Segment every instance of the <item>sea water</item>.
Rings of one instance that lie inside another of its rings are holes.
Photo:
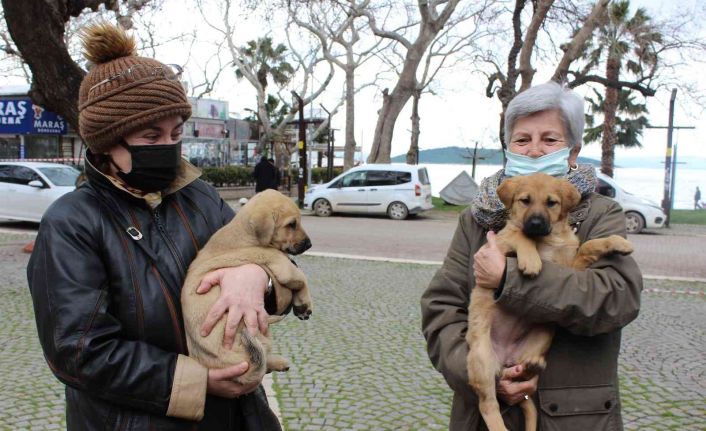
[[[664,169],[656,168],[619,168],[614,169],[614,180],[626,191],[652,201],[658,205],[662,202],[664,191],[664,182],[665,174]],[[674,209],[693,209],[695,190],[697,186],[702,190],[702,200],[706,200],[706,171],[702,169],[696,169],[678,168],[675,177],[676,184],[674,202]],[[433,196],[439,196],[439,192],[464,169],[471,176],[472,166],[468,165],[446,164],[419,164],[427,168],[430,179]],[[502,167],[498,165],[476,165],[475,180],[479,185],[482,179],[495,173]]]

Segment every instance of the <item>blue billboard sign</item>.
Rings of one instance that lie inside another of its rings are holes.
[[[67,125],[66,121],[62,117],[39,106],[34,104],[28,97],[16,98],[6,98],[0,97],[0,134],[41,134],[62,135],[66,133]]]

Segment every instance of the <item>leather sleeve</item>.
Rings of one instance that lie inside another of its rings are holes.
[[[434,367],[442,374],[451,388],[456,392],[469,391],[466,361],[468,346],[465,339],[468,323],[468,309],[470,293],[469,278],[469,265],[472,252],[468,232],[471,228],[467,222],[470,218],[470,214],[464,211],[461,218],[442,266],[436,273],[421,299],[422,321],[422,330],[427,342],[428,354]]]
[[[600,259],[585,271],[579,271],[544,261],[542,270],[536,278],[526,278],[517,270],[517,259],[507,258],[506,280],[501,294],[497,300],[498,304],[512,313],[525,316],[532,321],[540,323],[553,322],[575,334],[588,336],[611,332],[623,327],[638,316],[642,286],[642,275],[632,256],[611,255]],[[582,224],[579,233],[582,242],[615,234],[626,237],[625,217],[619,205],[604,198],[596,198],[589,216]]]
[[[121,338],[121,322],[111,314],[111,304],[108,288],[108,279],[99,248],[100,217],[98,207],[88,209],[84,201],[82,205],[71,205],[71,200],[62,199],[51,207],[42,221],[27,271],[40,341],[46,360],[57,378],[67,385],[80,389],[108,402],[164,415],[167,411],[178,354],[165,351],[147,343]]]

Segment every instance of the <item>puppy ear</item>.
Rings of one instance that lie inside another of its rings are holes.
[[[500,200],[508,210],[512,204],[513,199],[517,185],[516,177],[506,178],[497,188],[496,191]]]
[[[560,188],[562,199],[562,214],[565,215],[571,210],[579,203],[581,199],[581,195],[578,191],[569,181],[565,180],[561,180]]]
[[[260,213],[250,219],[249,222],[251,228],[260,245],[266,246],[270,244],[275,232],[275,220],[272,213]]]

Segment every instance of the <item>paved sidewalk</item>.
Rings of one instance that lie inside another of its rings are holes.
[[[446,429],[451,395],[442,378],[429,364],[420,330],[419,297],[435,271],[436,266],[302,256],[297,261],[310,278],[314,305],[314,315],[310,321],[299,321],[291,316],[273,327],[275,350],[292,360],[290,372],[274,374],[273,379],[282,418],[287,430],[359,430],[382,431]],[[657,289],[696,292],[706,292],[706,284],[647,280],[641,315],[624,332],[620,371],[626,430],[703,430],[706,422],[706,367],[704,363],[706,339],[706,295],[652,293]],[[37,339],[25,272],[28,256],[18,251],[30,236],[0,234],[0,267],[4,275],[0,288],[0,346],[3,351],[0,363],[0,430],[65,429],[62,384],[52,376],[43,359]]]

